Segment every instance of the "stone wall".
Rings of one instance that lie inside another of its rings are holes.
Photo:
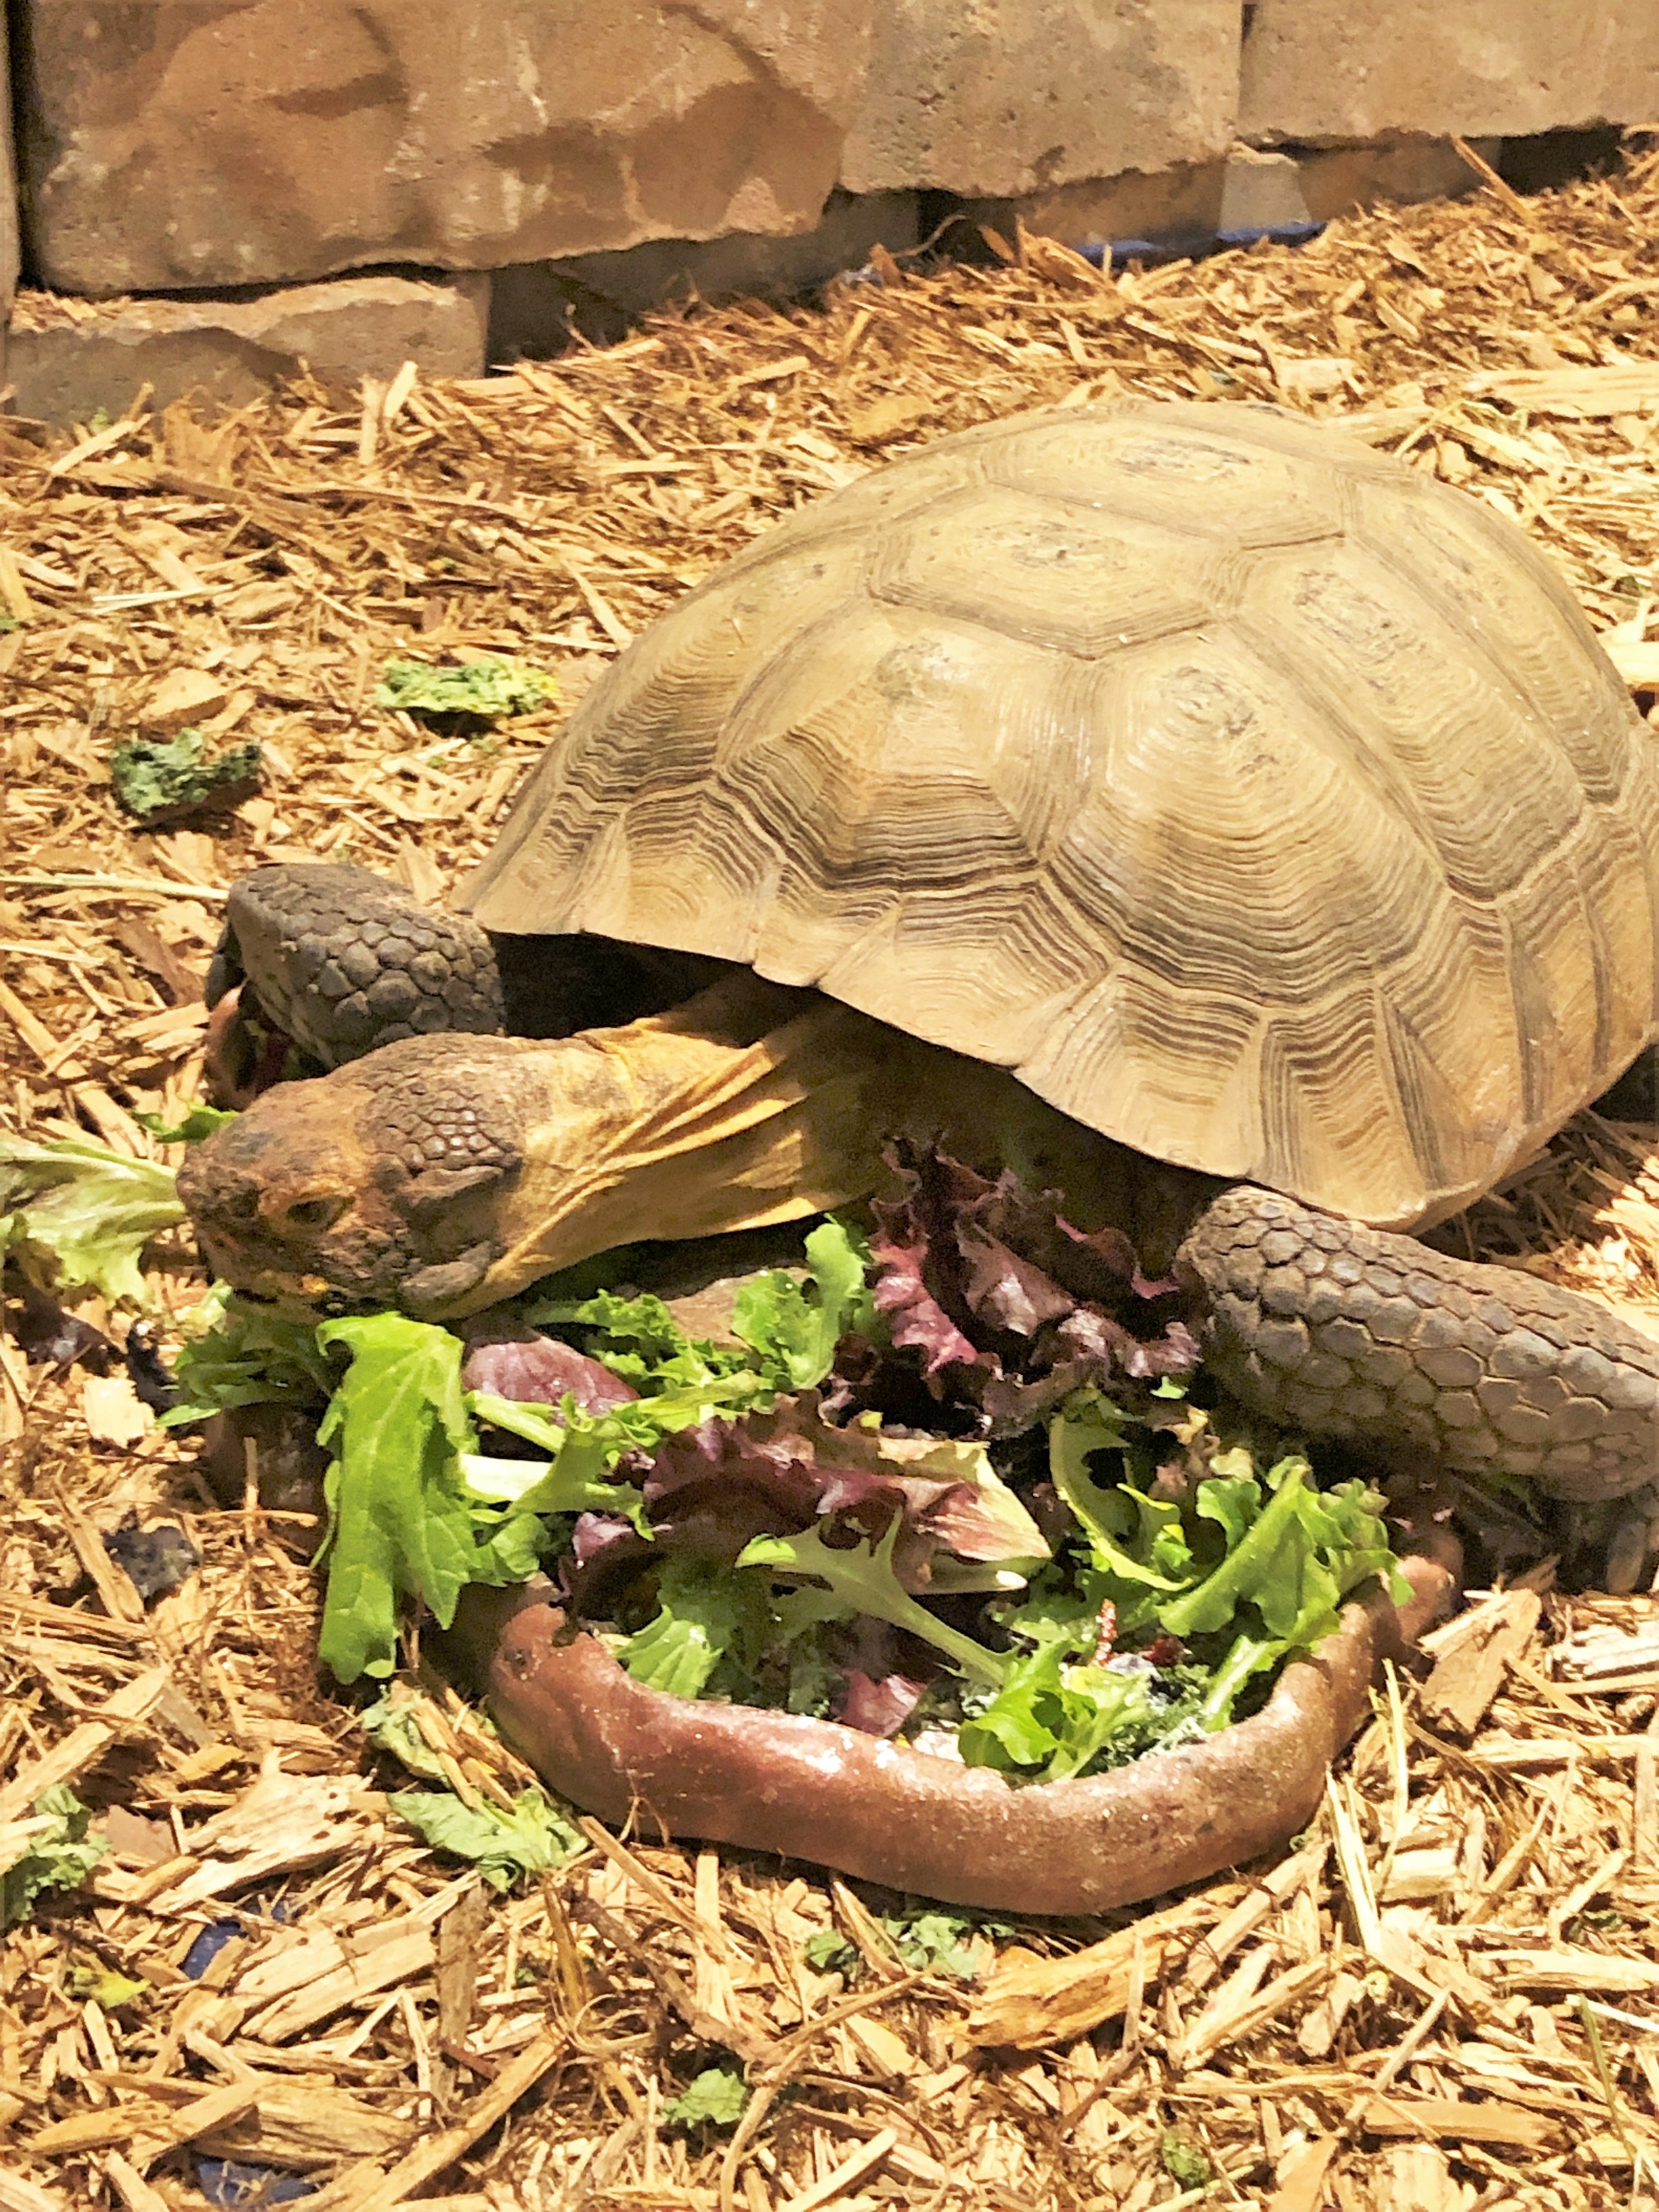
[[[195,360],[202,331],[222,320],[248,374],[273,348],[215,303],[369,271],[429,283],[450,272],[495,272],[504,344],[545,347],[581,305],[623,316],[677,286],[729,290],[810,282],[878,241],[900,249],[955,204],[968,221],[1022,219],[1072,239],[1203,234],[1271,220],[1317,220],[1370,197],[1422,198],[1468,182],[1451,138],[1480,139],[1659,118],[1659,0],[10,0],[24,281],[37,290],[17,332],[56,328],[40,288],[84,301],[183,294],[191,314],[167,320],[172,361]],[[447,365],[462,331],[483,329],[475,281],[455,306],[432,307]],[[0,307],[9,292],[17,241],[0,127]],[[108,326],[135,360],[143,311],[122,306],[77,325]],[[270,327],[367,331],[342,310],[313,320],[312,305]],[[29,348],[31,389],[55,375]]]
[[[842,154],[841,183],[854,192],[922,187],[971,198],[1017,197],[1074,182],[1207,161],[1224,153],[1234,131],[1239,81],[1241,11],[1237,0],[888,0],[876,8],[868,70]]]
[[[82,295],[292,283],[396,262],[474,270],[621,249],[647,240],[808,232],[836,185],[854,194],[921,190],[1003,198],[1218,160],[1237,133],[1260,145],[1532,132],[1569,125],[1650,120],[1659,110],[1659,5],[1652,0],[1401,0],[1357,9],[1346,0],[14,0],[27,247],[36,281]]]

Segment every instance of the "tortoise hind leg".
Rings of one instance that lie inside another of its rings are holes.
[[[1181,1249],[1181,1261],[1201,1283],[1210,1303],[1206,1358],[1219,1382],[1256,1412],[1309,1433],[1362,1442],[1400,1459],[1425,1456],[1455,1470],[1528,1475],[1556,1497],[1583,1500],[1621,1497],[1659,1474],[1659,1343],[1622,1322],[1593,1299],[1509,1268],[1471,1263],[1245,1184],[1227,1188],[1198,1217]]]

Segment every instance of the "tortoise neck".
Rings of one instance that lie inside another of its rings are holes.
[[[492,1266],[454,1312],[477,1310],[577,1261],[645,1237],[674,1242],[764,1227],[848,1204],[891,1182],[884,1148],[895,1135],[944,1146],[984,1173],[1012,1168],[1032,1189],[1061,1192],[1069,1218],[1087,1230],[1115,1224],[1133,1237],[1149,1271],[1162,1272],[1215,1181],[1146,1160],[1048,1106],[1008,1073],[915,1040],[820,994],[768,984],[744,970],[662,1014],[524,1048],[532,1099],[518,1184],[504,1212],[523,1231],[501,1242]]]
[[[768,984],[745,973],[661,1014],[531,1048],[546,1110],[527,1130],[524,1165],[511,1210],[526,1231],[505,1248],[465,1304],[467,1311],[513,1294],[539,1277],[644,1235],[670,1242],[720,1234],[803,1218],[865,1195],[881,1177],[883,1138],[911,1121],[907,1099],[916,1085],[915,1062],[929,1051],[820,994]]]

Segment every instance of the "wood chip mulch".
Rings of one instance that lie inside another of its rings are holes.
[[[1280,1858],[1109,1921],[1024,1926],[939,1956],[896,1945],[889,1899],[741,1852],[640,1848],[589,1823],[584,1857],[507,1896],[428,1850],[388,1803],[402,1778],[314,1677],[316,1521],[215,1500],[185,1443],[159,1435],[118,1377],[57,1376],[0,1340],[0,1872],[26,1851],[42,1790],[66,1783],[93,1808],[111,1849],[82,1890],[46,1895],[0,1946],[0,2212],[199,2207],[205,2185],[273,2203],[273,2177],[304,2178],[312,2207],[848,2212],[889,2203],[1158,2212],[1201,2202],[1297,2212],[1653,2204],[1659,2136],[1659,1608],[1652,1596],[1565,1595],[1541,1560],[1437,1633],[1425,1682],[1391,1681],[1310,1832]],[[133,1114],[177,1111],[199,1082],[202,980],[227,883],[258,860],[340,855],[437,895],[485,848],[520,775],[598,670],[676,597],[781,514],[929,438],[1018,410],[1121,391],[1273,402],[1332,419],[1511,514],[1560,562],[1644,707],[1658,682],[1659,155],[1634,150],[1614,176],[1526,200],[1492,180],[1468,201],[1344,219],[1313,244],[1103,276],[1052,243],[1015,240],[990,268],[879,265],[810,307],[690,309],[652,319],[628,343],[477,382],[331,390],[307,380],[216,423],[144,405],[68,438],[0,417],[0,1108],[9,1127],[156,1156]],[[1659,1129],[1586,1117],[1471,1221],[1475,1249],[1597,1289],[1659,1328]],[[113,805],[109,752],[134,731],[174,727],[181,702],[210,736],[264,744],[265,784],[226,819],[143,834]],[[371,699],[387,659],[507,653],[556,676],[559,702],[480,737],[436,735]],[[464,1797],[511,1800],[522,1771],[440,1685],[413,1671],[397,1687],[442,1772]],[[205,1555],[201,1572],[146,1611],[101,1540],[129,1519],[179,1524]],[[663,2113],[698,2072],[723,2065],[751,2093],[736,2128],[675,2130]],[[201,1285],[184,1244],[155,1254],[158,1307],[180,1310]],[[810,1938],[840,1935],[836,1972],[807,1963]]]

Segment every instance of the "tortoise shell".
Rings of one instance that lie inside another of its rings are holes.
[[[462,902],[495,933],[589,933],[747,963],[769,979],[818,988],[918,1037],[1004,1066],[1064,1113],[1146,1153],[1390,1226],[1440,1219],[1500,1177],[1613,1080],[1658,1030],[1659,774],[1654,744],[1559,574],[1492,507],[1310,422],[1255,406],[1125,401],[1033,414],[943,439],[792,516],[692,592],[606,672],[539,765]]]

